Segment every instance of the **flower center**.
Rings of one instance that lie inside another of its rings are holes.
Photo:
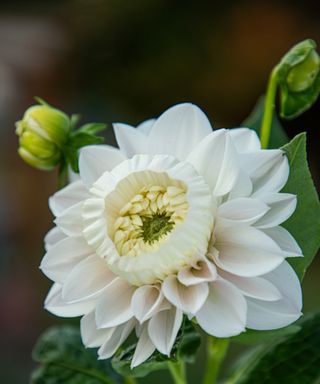
[[[137,256],[142,252],[149,252],[156,251],[161,243],[167,238],[171,231],[185,219],[189,205],[186,196],[186,188],[173,186],[164,187],[156,185],[151,187],[144,187],[126,204],[120,209],[119,214],[114,223],[114,233],[113,240],[120,256]]]

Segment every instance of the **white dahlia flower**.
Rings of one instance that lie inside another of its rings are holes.
[[[213,131],[205,114],[193,104],[182,104],[170,108],[156,120],[149,120],[136,128],[123,124],[113,124],[119,149],[108,146],[89,146],[82,149],[79,162],[80,178],[55,194],[50,200],[50,207],[55,217],[55,226],[45,238],[47,252],[41,263],[41,269],[54,283],[44,304],[50,312],[63,317],[81,316],[81,335],[86,347],[99,347],[98,354],[101,359],[111,357],[134,329],[139,339],[132,362],[133,368],[146,360],[156,349],[164,354],[169,355],[185,315],[196,320],[199,326],[210,335],[226,338],[244,332],[246,328],[268,330],[283,327],[295,321],[301,314],[302,301],[299,280],[285,257],[301,256],[301,250],[292,236],[280,225],[291,216],[296,206],[296,196],[280,192],[288,179],[289,169],[287,158],[281,150],[262,150],[256,132],[245,128]]]

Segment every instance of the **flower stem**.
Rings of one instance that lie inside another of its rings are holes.
[[[178,361],[180,362],[168,362],[168,367],[174,382],[174,384],[187,384],[186,373],[185,369],[185,365],[183,361]]]
[[[260,135],[261,146],[264,150],[268,147],[271,130],[272,125],[273,113],[275,105],[275,100],[277,88],[278,78],[278,65],[272,71],[270,75],[266,94],[264,107],[264,111],[261,126]]]
[[[228,347],[229,343],[229,339],[222,339],[209,336],[207,342],[207,365],[204,380],[204,384],[216,384],[220,366],[226,354]]]
[[[124,378],[124,383],[127,384],[136,384],[138,383],[136,379],[132,377],[128,376],[127,376],[125,377]]]

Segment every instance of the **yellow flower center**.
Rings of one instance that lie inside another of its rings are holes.
[[[173,186],[164,187],[162,186],[143,187],[127,204],[120,209],[118,218],[114,221],[114,235],[113,240],[118,251],[119,255],[136,256],[143,252],[149,252],[156,251],[162,242],[167,238],[171,231],[185,219],[189,205],[186,196],[186,188]]]

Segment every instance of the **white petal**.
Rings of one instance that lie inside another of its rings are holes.
[[[216,238],[215,247],[219,252],[215,256],[215,261],[220,268],[231,273],[241,276],[253,277],[267,273],[279,266],[282,262],[284,257],[282,252],[278,245],[261,231],[252,227],[244,225],[235,225],[231,226],[221,225],[221,219],[216,228],[215,234]]]
[[[133,293],[136,288],[127,283],[126,281],[119,278],[117,278],[112,284],[107,287],[103,294],[99,299],[96,309],[96,321],[99,328],[110,327],[116,326],[123,323],[127,322],[133,316],[133,312],[131,306],[131,301]]]
[[[236,128],[230,130],[230,134],[238,152],[248,152],[253,151],[260,150],[260,141],[258,136],[254,130],[246,128]]]
[[[297,276],[289,264],[285,260],[275,271],[263,276],[278,288],[282,295],[282,299],[274,302],[269,302],[252,299],[247,299],[248,305],[248,315],[247,326],[252,329],[265,330],[275,329],[287,326],[297,320],[301,316],[302,300],[301,288],[299,280]]]
[[[186,286],[180,283],[178,279],[174,276],[168,276],[164,281],[162,285],[162,290],[165,296],[172,304],[186,313],[194,314],[201,308],[207,298],[209,292],[208,283],[202,283],[194,285]]]
[[[182,311],[174,307],[169,310],[163,311],[157,313],[149,322],[148,330],[150,338],[152,342],[158,350],[160,352],[168,356],[169,356],[175,340],[181,325],[183,317]]]
[[[53,221],[66,235],[71,236],[80,236],[82,233],[82,214],[83,202],[80,202],[67,209],[59,216]]]
[[[236,335],[244,331],[246,320],[246,301],[238,289],[228,282],[220,278],[219,279],[209,284],[210,288],[209,295],[206,302],[201,309],[196,315],[197,320],[202,329],[211,335],[218,337],[228,337]]]
[[[45,250],[47,251],[58,242],[63,239],[66,238],[66,234],[59,229],[59,228],[56,226],[49,230],[44,239],[45,246]]]
[[[257,199],[249,198],[237,198],[226,202],[219,206],[218,211],[218,215],[226,219],[235,221],[243,223],[251,224],[255,222],[264,215],[270,209],[267,204]]]
[[[274,301],[278,300],[282,297],[280,292],[272,283],[265,279],[261,277],[242,277],[234,275],[224,271],[219,270],[219,275],[223,277],[226,280],[230,282],[234,285],[246,296],[262,300],[269,301]]]
[[[68,185],[64,188],[55,193],[49,200],[49,205],[51,210],[55,216],[61,215],[65,210],[74,205],[89,197],[88,191],[81,180],[75,182]]]
[[[296,241],[293,237],[285,228],[278,226],[277,227],[269,228],[263,230],[263,232],[267,234],[270,237],[276,242],[284,253],[286,257],[299,257],[303,256],[301,248],[299,246]]]
[[[246,197],[251,196],[251,195],[253,188],[253,184],[249,176],[245,171],[241,170],[240,170],[237,177],[235,182],[231,190],[230,190],[228,198],[229,200],[241,197]]]
[[[71,270],[81,261],[88,256],[94,252],[87,244],[85,240],[81,237],[76,238],[68,237],[63,239],[50,248],[50,250],[46,253],[41,262],[40,268],[46,276],[48,276],[52,280],[62,283],[67,277]]]
[[[192,104],[187,103],[183,104],[180,104],[170,108],[161,115],[154,124],[148,137],[148,153],[153,154],[170,154],[181,160],[185,159],[193,148],[206,136],[212,132],[212,129],[207,117],[198,107]]]
[[[264,195],[260,195],[259,198],[267,204],[271,209],[261,218],[254,225],[259,228],[268,228],[276,226],[282,223],[288,219],[292,215],[295,210],[297,202],[297,199],[295,195],[284,193],[269,193]]]
[[[112,335],[115,329],[116,328],[112,328],[98,329],[97,328],[95,320],[95,315],[94,311],[93,311],[82,317],[80,323],[80,327],[81,335],[83,343],[86,347],[94,348],[99,347],[107,341]]]
[[[117,165],[126,159],[124,155],[116,148],[106,145],[92,145],[81,148],[80,152],[79,161],[79,165],[80,175],[81,179],[88,189],[90,189],[93,183],[106,171],[110,171]]]
[[[98,296],[105,287],[112,283],[112,282],[116,277],[109,269],[105,261],[96,255],[91,255],[76,265],[70,273],[63,286],[63,297],[66,302],[73,302],[80,301],[85,299]]]
[[[138,129],[126,124],[118,123],[114,123],[113,126],[117,142],[119,146],[121,151],[127,158],[131,158],[136,154],[142,154],[146,153],[147,148],[146,143],[146,135],[143,131],[143,124],[141,127],[142,129]]]
[[[138,288],[133,294],[131,303],[134,316],[142,323],[152,317],[156,313],[162,310],[170,308],[170,304],[165,300],[161,290],[156,286],[149,285],[145,285]]]
[[[193,150],[190,154],[187,159],[204,178],[212,190],[214,196],[222,196],[229,192],[232,188],[238,176],[239,168],[237,161],[237,155],[228,131],[223,129],[220,129],[206,136]]]
[[[155,350],[155,347],[150,338],[148,332],[148,324],[145,324],[141,332],[131,363],[131,369],[139,365],[145,361],[152,355]]]
[[[125,323],[116,327],[116,328],[109,339],[105,342],[98,351],[99,359],[106,359],[112,356],[126,339],[130,334],[134,328],[135,322],[134,320],[130,320]]]
[[[148,136],[152,128],[152,127],[156,121],[156,119],[148,119],[141,123],[137,126],[137,129],[146,136]]]
[[[62,286],[56,283],[52,285],[52,286],[46,298],[45,303],[45,308],[50,312],[57,316],[66,317],[75,317],[87,314],[93,310],[95,306],[95,300],[89,300],[78,303],[69,304],[64,301],[62,297]]]
[[[215,265],[207,259],[205,259],[198,262],[196,266],[192,267],[186,267],[179,271],[177,276],[179,281],[186,286],[198,284],[203,282],[207,282],[215,280],[217,276],[217,271]]]

